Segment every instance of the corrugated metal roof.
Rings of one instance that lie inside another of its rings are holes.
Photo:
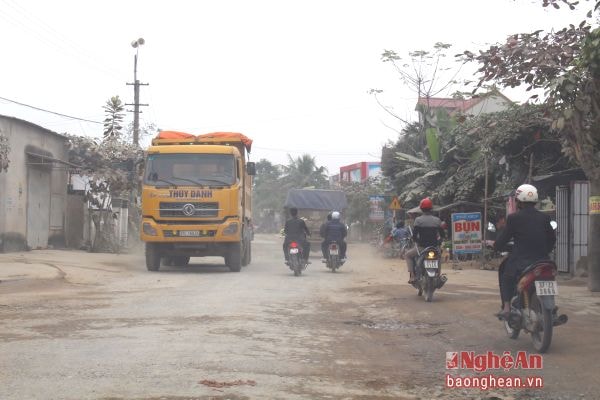
[[[347,201],[345,193],[341,191],[318,189],[291,189],[288,193],[286,201],[284,205],[287,208],[309,209],[314,210],[342,211],[347,208]]]

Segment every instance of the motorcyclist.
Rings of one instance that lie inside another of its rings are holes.
[[[391,235],[395,241],[400,242],[410,237],[410,233],[409,229],[405,228],[405,223],[402,219],[396,223],[396,225],[392,231]],[[404,259],[408,243],[409,242],[403,242],[401,245],[400,255],[399,253],[400,258]]]
[[[441,240],[445,237],[445,233],[442,227],[442,223],[440,219],[432,214],[433,204],[429,198],[425,198],[421,200],[419,207],[424,214],[415,219],[413,226],[413,238],[416,242],[416,246],[406,252],[405,255],[408,271],[410,275],[409,284],[415,283],[415,267],[416,261],[415,259],[420,252],[427,247],[434,246],[438,246]]]
[[[290,208],[289,213],[290,211],[291,218],[286,221],[284,229],[285,239],[283,245],[283,249],[286,266],[289,262],[288,246],[293,241],[299,242],[302,248],[302,252],[306,262],[309,264],[310,244],[306,238],[310,236],[310,232],[304,220],[298,217],[298,212],[297,208]]]
[[[523,184],[517,188],[515,193],[518,211],[509,215],[506,220],[506,225],[499,235],[494,244],[494,251],[502,251],[510,239],[514,239],[514,246],[503,267],[500,278],[500,287],[502,303],[502,310],[495,315],[506,320],[510,313],[510,301],[515,292],[518,276],[527,266],[539,260],[548,259],[556,241],[555,233],[551,225],[551,217],[537,210],[535,206],[538,201],[538,191],[533,185]]]
[[[326,219],[327,219],[320,227],[320,235],[321,237],[325,237],[325,229],[327,225],[328,222],[332,220],[332,212],[330,212],[329,214],[328,212]]]
[[[407,238],[409,235],[409,231],[405,228],[405,224],[403,220],[399,220],[396,224],[394,228],[391,233],[393,238],[396,240],[401,240]]]
[[[347,228],[340,220],[340,213],[336,211],[331,213],[331,220],[326,223],[321,233],[321,235],[324,239],[321,245],[324,261],[328,258],[328,247],[331,242],[336,242],[340,248],[340,261],[345,262],[346,260],[346,255],[347,245],[344,240],[347,235]]]

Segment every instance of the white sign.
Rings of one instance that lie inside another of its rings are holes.
[[[452,236],[453,254],[469,254],[480,253],[482,250],[481,212],[475,212],[473,213],[452,213]]]

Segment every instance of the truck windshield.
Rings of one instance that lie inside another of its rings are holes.
[[[180,186],[229,186],[236,183],[235,164],[233,155],[220,154],[150,154],[148,156],[145,170],[144,183],[152,185],[170,184]]]

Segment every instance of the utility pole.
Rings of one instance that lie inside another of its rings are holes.
[[[484,159],[484,171],[485,175],[484,184],[484,205],[483,228],[483,239],[481,252],[482,256],[482,267],[486,270],[486,257],[485,257],[487,250],[487,239],[488,209],[488,187],[489,183],[488,178],[488,154],[489,153],[485,152]]]
[[[134,85],[134,103],[125,103],[129,106],[134,106],[134,111],[128,110],[128,112],[134,112],[133,133],[133,145],[137,147],[139,146],[139,122],[140,106],[147,106],[150,104],[140,104],[139,99],[139,91],[141,85],[146,86],[150,85],[147,83],[141,83],[137,78],[137,63],[139,46],[143,45],[146,41],[142,38],[139,38],[131,43],[132,47],[136,49],[136,52],[134,56],[134,83],[127,83],[127,85]]]

